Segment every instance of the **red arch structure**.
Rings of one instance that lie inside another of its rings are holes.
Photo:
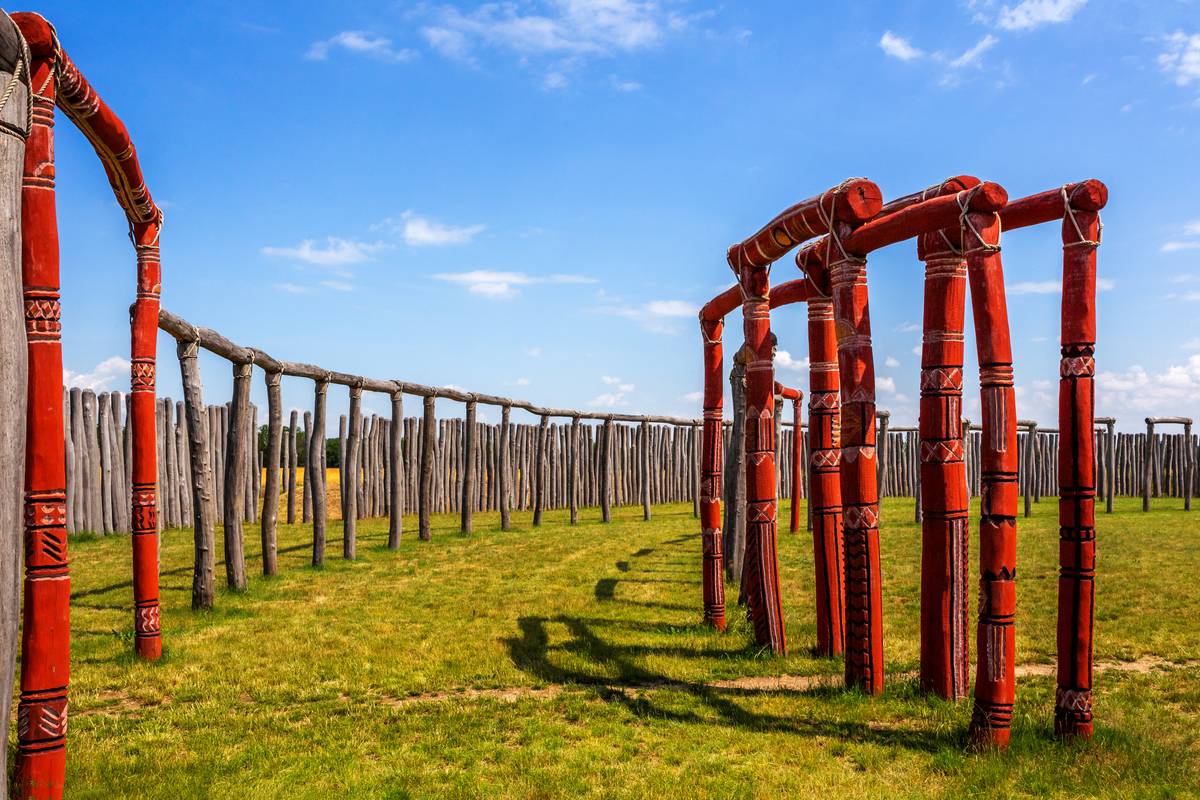
[[[61,47],[54,28],[38,14],[19,13],[11,15],[28,44],[32,60],[32,116],[22,185],[23,277],[29,363],[24,602],[18,730],[18,784],[21,797],[57,798],[62,796],[65,767],[69,657],[69,567],[67,558],[60,288],[53,135],[56,104],[88,138],[102,162],[116,197],[127,217],[137,262],[136,299],[131,309],[132,532],[135,647],[140,656],[154,660],[161,655],[157,552],[155,413],[155,354],[160,291],[159,234],[163,217],[147,190],[127,128],[96,93]]]

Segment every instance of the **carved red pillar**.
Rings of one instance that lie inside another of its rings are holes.
[[[1092,734],[1092,650],[1096,553],[1095,506],[1094,416],[1096,251],[1100,237],[1099,211],[1072,208],[1070,195],[1063,189],[1065,216],[1062,223],[1063,275],[1059,409],[1059,468],[1060,574],[1058,588],[1057,653],[1058,658],[1055,721],[1055,732],[1061,736],[1090,738]]]
[[[55,194],[55,172],[53,138],[55,92],[55,44],[50,26],[34,15],[13,15],[31,48],[33,97],[30,135],[26,145],[22,190],[22,262],[29,370],[26,465],[25,470],[25,570],[20,691],[18,714],[17,790],[21,798],[61,798],[64,785],[69,667],[69,615],[70,583],[67,553],[59,257]]]
[[[1000,224],[996,213],[964,213],[962,243],[966,254],[980,373],[982,407],[981,464],[982,481],[979,541],[980,587],[976,646],[977,658],[973,713],[969,734],[976,744],[1008,745],[1015,691],[1014,644],[1016,557],[1016,520],[1018,501],[1017,466],[1017,426],[1010,335],[999,244]]]
[[[159,224],[155,222],[134,224],[131,234],[137,253],[137,293],[131,320],[132,527],[135,648],[141,657],[152,660],[159,658],[162,650],[159,597],[156,479],[155,392],[157,324],[161,289],[161,270],[159,250]]]
[[[778,654],[786,653],[783,611],[778,578],[776,480],[774,413],[774,337],[770,331],[769,282],[769,267],[737,263],[730,258],[743,290],[743,325],[746,350],[750,358],[745,371],[746,399],[746,565],[743,578],[748,612],[755,629],[756,641]]]
[[[723,362],[722,341],[723,319],[707,320],[702,319],[700,323],[704,350],[704,386],[700,497],[701,534],[703,558],[703,597],[705,621],[720,631],[726,629],[722,541],[721,500],[723,457]]]
[[[961,251],[961,236],[957,230],[923,235],[918,239],[918,254],[925,264],[924,315],[919,417],[922,525],[920,683],[922,690],[954,701],[966,696],[969,682],[968,609],[968,527],[969,507],[963,446],[962,411],[964,332],[967,266]]]
[[[837,346],[841,385],[841,481],[846,580],[845,679],[848,686],[857,687],[872,695],[884,691],[881,572],[879,545],[879,503],[877,487],[875,426],[876,422],[875,383],[865,259],[843,252],[838,241],[850,233],[850,225],[834,223],[825,253],[837,332]]]
[[[808,437],[809,445],[810,497],[815,568],[817,647],[818,655],[839,656],[844,652],[845,615],[844,556],[841,475],[841,423],[840,378],[837,356],[837,344],[832,299],[828,297],[811,297],[808,302],[808,325],[810,377]]]

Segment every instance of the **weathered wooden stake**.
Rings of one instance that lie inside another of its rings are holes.
[[[309,479],[309,492],[311,496],[313,533],[312,562],[313,567],[320,567],[324,565],[326,546],[326,526],[327,520],[325,474],[325,432],[326,400],[328,381],[320,378],[315,384],[314,409],[312,413],[312,425],[308,443],[306,475]]]
[[[263,559],[263,574],[268,577],[277,574],[277,527],[280,493],[280,468],[282,441],[281,372],[265,372],[268,397],[268,434],[265,487],[261,518],[261,532]]]
[[[226,442],[224,501],[224,554],[228,587],[237,591],[245,590],[247,583],[245,568],[243,525],[244,512],[242,498],[245,486],[246,458],[246,444],[245,439],[248,427],[250,382],[252,367],[249,363],[233,365],[233,397]]]
[[[432,514],[435,451],[437,435],[435,413],[435,401],[433,397],[425,396],[423,400],[423,411],[421,431],[421,443],[420,476],[418,502],[419,530],[419,540],[428,542],[431,538],[431,512]]]

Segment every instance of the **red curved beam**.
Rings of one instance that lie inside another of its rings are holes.
[[[1093,213],[1098,212],[1106,205],[1108,198],[1108,189],[1100,180],[1090,179],[1085,181],[1050,190],[1011,201],[1000,213],[1003,229],[1007,231],[1063,219],[1066,215],[1068,207],[1078,212]]]
[[[18,728],[18,787],[22,797],[57,798],[63,794],[69,653],[69,573],[66,549],[59,280],[53,133],[55,103],[80,128],[100,157],[117,199],[126,215],[137,256],[137,296],[131,312],[132,537],[136,651],[151,660],[161,656],[157,551],[155,408],[155,353],[160,287],[159,231],[162,217],[145,186],[132,142],[122,122],[95,92],[61,48],[53,27],[38,14],[20,13],[11,15],[30,47],[34,88],[32,131],[27,147],[23,188],[23,264],[30,359],[30,402],[26,510],[27,536],[21,691]]]

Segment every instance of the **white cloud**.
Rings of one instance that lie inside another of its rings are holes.
[[[332,50],[338,49],[359,55],[368,56],[382,61],[401,62],[409,61],[419,56],[416,51],[405,48],[395,49],[390,39],[372,35],[362,31],[343,31],[328,39],[312,43],[305,57],[311,60],[327,60]]]
[[[896,386],[894,378],[885,376],[876,376],[876,388],[892,394],[896,394]]]
[[[524,377],[520,377],[515,380],[515,385],[524,387],[530,385],[530,380]]]
[[[324,280],[320,282],[322,286],[338,291],[345,292],[350,292],[354,289],[353,285],[342,281],[330,280]]]
[[[976,67],[980,65],[982,55],[1000,41],[995,37],[989,34],[987,34],[974,45],[959,56],[949,62],[949,66],[953,69],[959,69],[967,67]]]
[[[628,93],[640,91],[643,86],[640,82],[628,80],[622,80],[614,75],[609,78],[615,90]]]
[[[1163,72],[1179,86],[1187,86],[1200,79],[1200,33],[1185,34],[1182,30],[1178,30],[1164,38],[1165,49],[1158,57],[1158,63]]]
[[[628,401],[623,393],[617,392],[612,393],[602,393],[588,402],[589,406],[594,407],[614,408],[629,405]]]
[[[900,332],[914,332],[921,331],[922,327],[920,323],[907,322],[896,328]]]
[[[623,317],[633,320],[647,330],[656,333],[672,334],[679,332],[679,322],[684,319],[696,318],[700,307],[687,301],[671,299],[650,301],[640,306],[632,306],[620,304],[608,304],[594,310],[599,313]]]
[[[439,273],[431,276],[436,280],[458,284],[466,287],[469,292],[499,299],[511,299],[519,294],[518,287],[539,284],[593,284],[596,280],[585,276],[562,274],[536,276],[521,272],[514,272],[483,270],[476,270],[460,273]]]
[[[543,88],[560,89],[568,84],[568,72],[581,68],[591,59],[644,50],[661,45],[666,38],[686,31],[693,23],[712,16],[713,11],[687,15],[666,11],[655,0],[529,0],[525,2],[489,2],[467,12],[449,4],[433,8],[431,23],[420,30],[422,35],[431,48],[448,58],[473,63],[478,52],[489,49],[514,54],[522,65],[544,70]],[[640,88],[636,82],[626,81],[623,85]]]
[[[1182,348],[1186,350],[1193,350],[1200,351],[1200,337],[1194,338],[1183,344]]]
[[[386,230],[401,236],[407,245],[415,247],[459,245],[470,243],[472,239],[485,230],[486,226],[481,224],[458,226],[447,225],[419,215],[409,209],[401,214],[399,219],[388,218],[371,226],[371,230]]]
[[[103,391],[114,387],[114,383],[127,389],[130,381],[130,361],[120,356],[112,356],[102,361],[88,373],[78,373],[67,369],[63,370],[63,384],[70,388],[78,388],[96,391]]]
[[[1160,251],[1165,253],[1189,250],[1200,249],[1200,241],[1183,241],[1174,240],[1165,242],[1161,247]]]
[[[899,360],[892,356],[886,356],[885,359],[885,366],[891,368],[895,368],[900,366]]]
[[[309,287],[286,282],[275,284],[275,288],[281,291],[294,294],[305,294],[311,292],[311,288]]]
[[[685,402],[692,403],[702,402],[704,396],[702,391],[695,391],[683,395],[681,399]]]
[[[1011,296],[1037,294],[1061,294],[1062,284],[1061,280],[1052,280],[1050,281],[1027,281],[1014,283],[1006,287],[1006,295]],[[1108,291],[1114,289],[1116,285],[1115,280],[1099,277],[1096,280],[1096,287],[1098,291]]]
[[[1168,366],[1166,370],[1157,374],[1150,374],[1141,365],[1134,365],[1124,372],[1100,372],[1097,376],[1097,403],[1099,412],[1119,416],[1176,415],[1185,413],[1195,405],[1196,398],[1200,396],[1200,354],[1190,356],[1185,364]]]
[[[525,348],[524,352],[528,357],[535,358],[540,357],[544,352],[542,347],[538,346]]]
[[[625,393],[632,392],[635,388],[635,384],[624,382],[621,378],[610,376],[601,376],[601,382],[610,386],[616,386],[620,392]]]
[[[264,247],[259,250],[264,255],[289,259],[324,267],[345,265],[363,262],[379,251],[387,249],[387,245],[383,243],[367,243],[333,237],[327,237],[323,245],[312,239],[303,240],[300,244],[294,247]]]
[[[1200,301],[1200,291],[1189,291],[1191,292],[1177,293],[1169,293],[1164,296],[1164,299],[1171,300],[1175,299],[1187,301]]]
[[[889,30],[884,32],[878,43],[879,47],[889,56],[896,58],[902,61],[909,61],[924,57],[924,53],[921,49],[914,47],[906,38],[896,35]]]
[[[810,365],[810,359],[806,356],[798,360],[792,357],[788,350],[777,350],[775,357],[775,367],[782,369],[800,372],[808,369]]]
[[[1087,0],[1023,0],[1015,6],[1002,8],[997,23],[1004,30],[1031,30],[1043,25],[1069,22],[1075,14],[1086,5]]]

